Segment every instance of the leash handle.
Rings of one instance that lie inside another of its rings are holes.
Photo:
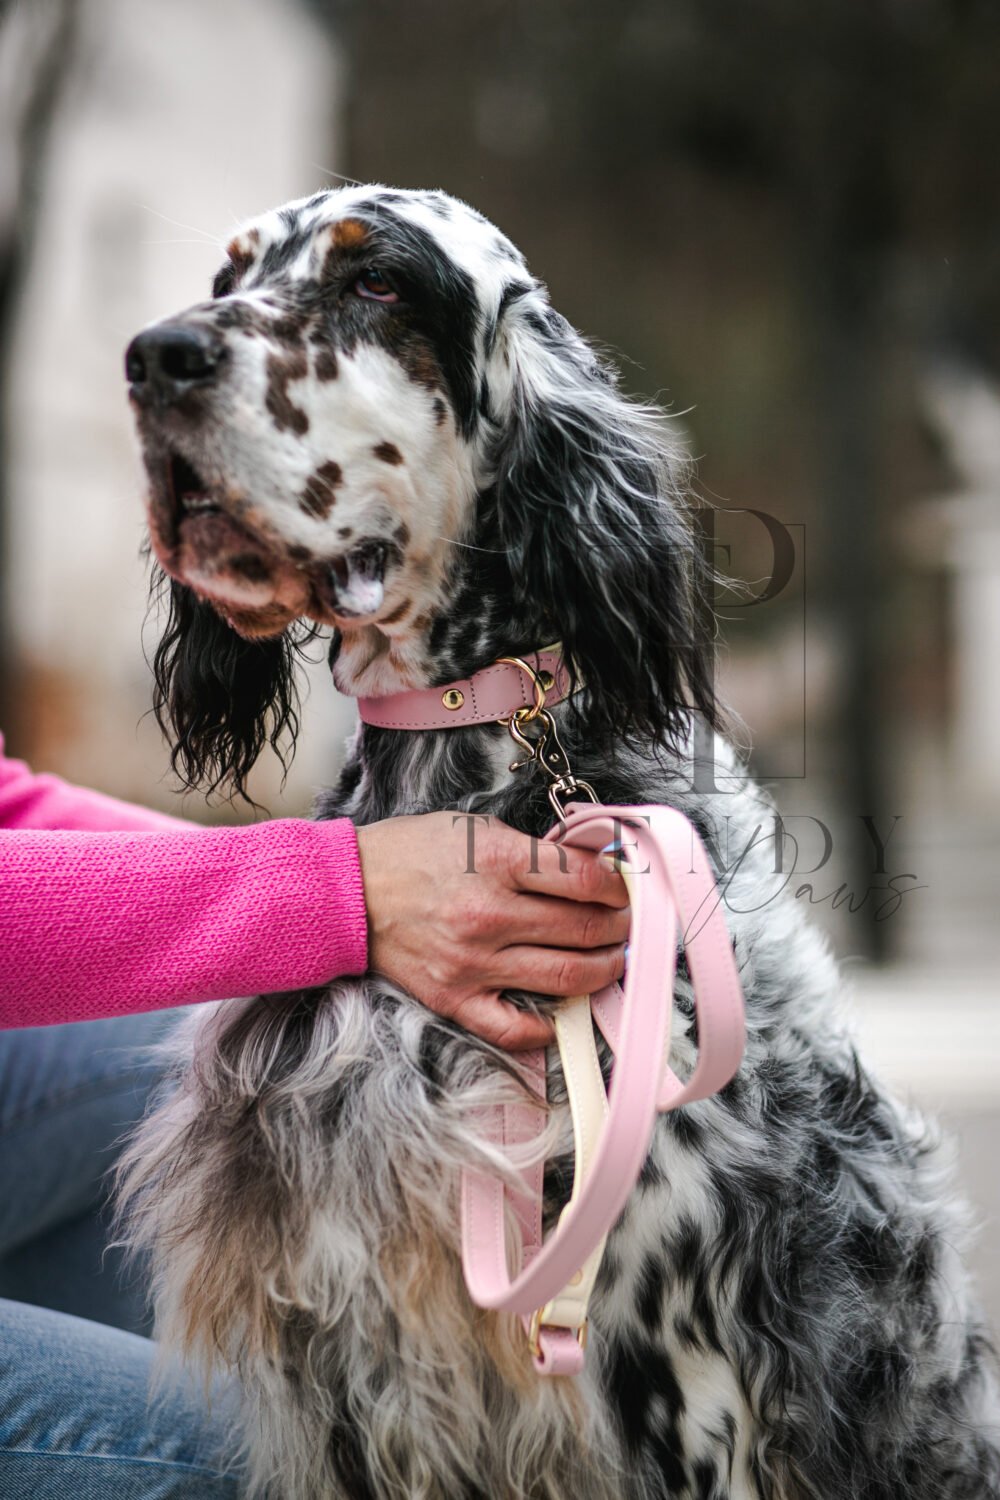
[[[738,1069],[745,1041],[743,998],[718,892],[705,850],[691,823],[677,810],[665,807],[595,806],[573,803],[546,839],[598,851],[612,842],[624,843],[632,903],[629,965],[621,1001],[610,987],[591,1001],[598,1024],[609,1029],[616,1054],[604,1130],[554,1232],[541,1244],[541,1163],[525,1176],[524,1192],[513,1195],[512,1206],[523,1228],[524,1268],[512,1279],[507,1261],[504,1230],[505,1188],[497,1178],[470,1169],[462,1173],[463,1268],[471,1298],[481,1307],[529,1316],[558,1302],[598,1248],[623,1209],[647,1155],[657,1111],[709,1096],[725,1085]],[[694,991],[699,1041],[698,1060],[686,1084],[666,1067],[678,930],[684,943]],[[574,1373],[583,1365],[579,1329],[549,1328],[535,1344],[536,1366],[542,1373]],[[540,1112],[527,1103],[507,1110],[499,1107],[483,1112],[487,1137],[500,1144],[537,1133]],[[525,1068],[539,1096],[544,1099],[544,1052],[529,1056]]]

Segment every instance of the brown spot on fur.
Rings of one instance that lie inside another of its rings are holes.
[[[252,582],[265,582],[271,577],[272,571],[267,562],[257,554],[249,553],[232,558],[230,566]]]
[[[329,381],[337,378],[339,371],[338,361],[336,352],[333,348],[323,347],[317,355],[314,366],[315,378],[320,381]]]
[[[362,639],[367,639],[368,645],[372,648],[366,660],[359,664],[358,671],[359,675],[368,670],[373,664],[377,660],[390,649],[390,639],[374,626],[369,626],[362,629]]]
[[[353,528],[349,526],[343,526],[338,529],[338,536],[345,539],[351,537],[353,534]]]
[[[368,234],[367,228],[357,219],[345,218],[333,225],[330,232],[331,243],[335,246],[342,249],[356,248],[360,246],[366,241]]]
[[[305,330],[304,321],[301,316],[284,315],[270,316],[262,309],[238,298],[231,298],[222,303],[214,313],[214,321],[216,328],[222,331],[235,330],[247,334],[258,334],[284,346],[290,351],[304,348]]]
[[[434,414],[436,425],[440,426],[445,422],[447,414],[447,408],[444,401],[440,397],[436,397],[433,402],[432,406],[432,410]]]
[[[395,529],[394,534],[394,540],[399,544],[400,548],[405,548],[409,543],[411,534],[409,529],[405,522],[400,522]]]
[[[311,560],[313,553],[310,548],[299,544],[292,544],[287,549],[287,554],[290,560],[297,562],[303,562]]]
[[[227,248],[227,254],[238,278],[243,276],[253,263],[253,252],[249,250],[241,237],[237,236],[230,243]]]
[[[340,465],[330,460],[322,465],[307,480],[298,502],[302,510],[318,519],[324,519],[331,511],[335,503],[335,489],[344,482]]]
[[[373,451],[375,457],[391,465],[399,465],[403,463],[403,457],[397,446],[389,442],[384,441],[374,446]]]
[[[408,611],[411,607],[411,600],[405,599],[390,613],[381,619],[380,624],[390,624],[398,622]]]
[[[301,436],[309,430],[309,419],[305,412],[293,404],[288,393],[288,386],[294,380],[303,379],[308,373],[308,365],[303,353],[294,353],[283,358],[273,354],[268,355],[266,367],[267,389],[265,403],[279,431],[290,430]]]

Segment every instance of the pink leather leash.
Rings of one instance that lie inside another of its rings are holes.
[[[690,822],[677,810],[665,807],[604,807],[578,803],[566,808],[565,844],[596,850],[625,839],[625,858],[631,868],[632,919],[629,963],[623,997],[615,985],[592,998],[593,1015],[616,1055],[604,1132],[579,1199],[570,1204],[550,1238],[541,1244],[541,1164],[526,1175],[524,1194],[513,1195],[512,1206],[523,1228],[523,1268],[512,1278],[507,1261],[504,1230],[505,1187],[498,1179],[469,1170],[462,1177],[463,1266],[471,1297],[481,1307],[530,1315],[556,1296],[614,1224],[634,1186],[648,1152],[656,1113],[713,1094],[730,1080],[738,1068],[745,1044],[743,998],[716,884],[704,849]],[[678,935],[684,942],[694,994],[699,1046],[696,1066],[685,1084],[666,1066]],[[537,1331],[535,1364],[540,1373],[576,1373],[584,1363],[581,1339],[570,1330],[543,1327]],[[533,1125],[525,1117],[530,1105],[490,1111],[488,1134],[496,1142],[520,1140],[540,1129],[540,1110]],[[544,1099],[544,1053],[538,1053],[526,1064],[529,1080]],[[558,840],[558,826],[546,837]]]
[[[442,729],[489,722],[504,723],[522,755],[510,770],[536,764],[548,778],[550,803],[561,818],[546,839],[596,851],[618,844],[631,902],[630,954],[624,992],[615,984],[590,998],[590,1012],[616,1057],[606,1097],[590,1025],[579,1008],[587,999],[566,1002],[559,1015],[574,1007],[573,1023],[559,1038],[573,1117],[577,1169],[572,1198],[545,1243],[542,1232],[543,1161],[522,1174],[523,1190],[509,1193],[509,1203],[522,1231],[522,1268],[512,1278],[507,1258],[505,1227],[506,1188],[500,1179],[470,1170],[462,1174],[463,1267],[471,1297],[482,1308],[514,1312],[524,1316],[536,1368],[542,1374],[577,1374],[583,1367],[587,1306],[604,1240],[626,1204],[647,1155],[657,1113],[710,1095],[726,1085],[739,1067],[745,1040],[743,997],[717,887],[703,846],[691,822],[672,807],[600,806],[592,787],[574,777],[549,709],[568,695],[570,682],[559,645],[518,658],[505,658],[449,686],[358,700],[362,721],[383,729]],[[698,1031],[698,1060],[686,1084],[667,1065],[678,938],[684,944],[693,989]],[[483,1135],[499,1148],[533,1141],[544,1127],[545,1111],[528,1100],[483,1111]],[[546,1054],[540,1050],[517,1059],[530,1087],[543,1104],[546,1096]],[[592,804],[573,800],[583,793],[593,798]]]

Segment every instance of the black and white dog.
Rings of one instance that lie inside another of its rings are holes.
[[[862,1068],[839,1008],[839,975],[822,941],[778,887],[773,850],[756,836],[768,808],[720,738],[718,793],[692,790],[691,710],[716,727],[705,577],[677,462],[658,412],[623,399],[608,368],[555,311],[515,247],[477,212],[444,194],[363,187],[324,192],[258,218],[233,241],[210,300],[138,336],[127,365],[147,471],[153,548],[171,580],[172,618],[156,659],[161,716],[173,729],[175,762],[190,782],[241,786],[263,743],[294,723],[293,636],[304,620],[332,625],[335,681],[343,694],[374,695],[446,682],[560,639],[584,686],[556,711],[573,766],[607,803],[673,803],[714,842],[728,819],[729,847],[746,852],[724,879],[728,921],[748,1002],[749,1044],[739,1075],[719,1096],[661,1118],[642,1177],[609,1241],[594,1302],[586,1375],[546,1381],[533,1374],[518,1319],[479,1312],[467,1297],[459,1265],[457,1187],[462,1166],[496,1162],[476,1130],[476,1107],[518,1093],[510,1059],[429,1012],[375,975],[311,993],[227,1002],[196,1022],[171,1092],[133,1141],[123,1176],[129,1234],[156,1259],[159,1333],[173,1344],[237,1372],[246,1392],[248,1458],[255,1488],[286,1500],[521,1500],[979,1500],[1000,1495],[995,1398],[988,1340],[967,1298],[959,1224],[926,1126],[887,1096]],[[414,733],[361,726],[321,814],[359,821],[443,807],[491,814],[538,834],[553,822],[541,780],[510,776],[507,731],[491,726]],[[548,1059],[554,1157],[546,1182],[550,1224],[568,1192],[572,1152],[557,1056]],[[696,1043],[683,964],[675,993],[674,1062],[687,1067]]]

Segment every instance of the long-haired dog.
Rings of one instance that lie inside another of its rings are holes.
[[[623,399],[606,364],[552,307],[518,250],[477,212],[444,194],[361,187],[324,192],[258,218],[233,241],[210,300],[139,335],[126,359],[147,472],[152,546],[170,581],[172,616],[156,660],[160,713],[173,732],[175,762],[189,782],[240,787],[263,744],[294,723],[294,631],[331,624],[336,687],[357,696],[445,683],[559,639],[579,689],[555,712],[574,767],[607,803],[670,803],[687,813],[714,852],[748,1007],[749,1047],[736,1079],[718,1096],[660,1118],[643,1173],[609,1241],[593,1305],[587,1371],[578,1380],[537,1378],[518,1319],[477,1311],[462,1284],[457,1187],[464,1165],[511,1173],[476,1127],[479,1105],[516,1096],[522,1085],[509,1057],[437,1017],[376,974],[307,993],[229,1001],[194,1023],[171,1090],[130,1147],[123,1176],[130,1237],[154,1258],[159,1335],[177,1347],[236,1372],[245,1392],[251,1485],[284,1500],[531,1497],[535,1500],[970,1500],[1000,1495],[990,1345],[967,1297],[957,1218],[925,1124],[891,1100],[860,1064],[837,1003],[841,983],[825,945],[781,886],[765,801],[720,738],[713,778],[693,778],[692,723],[716,727],[703,549],[658,412]],[[491,814],[538,835],[553,822],[540,777],[510,774],[511,742],[501,725],[415,732],[360,726],[320,815],[364,821],[435,808]],[[550,1055],[546,1220],[551,1226],[568,1193],[573,1155],[558,1056]],[[680,963],[672,1059],[683,1069],[696,1048],[688,976]]]

